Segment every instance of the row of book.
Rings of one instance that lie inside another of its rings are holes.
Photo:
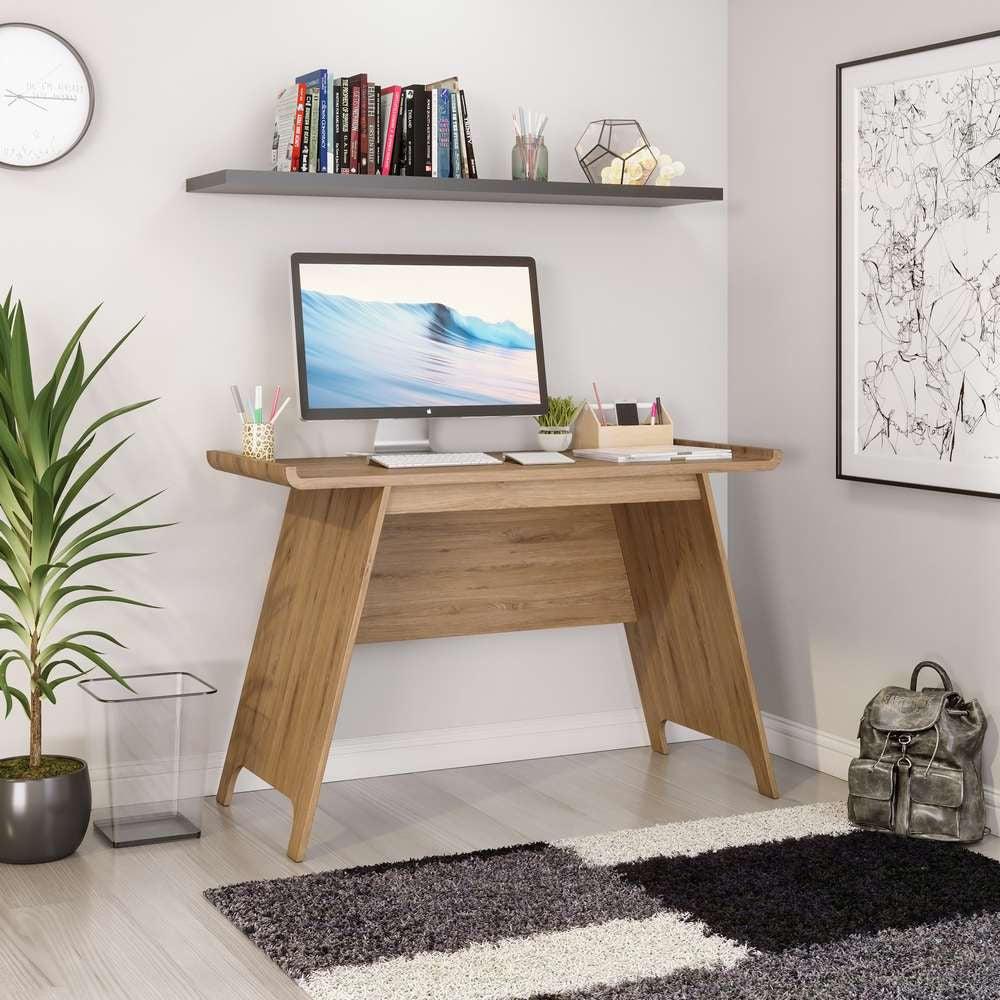
[[[454,77],[422,85],[380,86],[369,82],[366,74],[332,78],[325,68],[301,76],[277,95],[272,146],[272,166],[275,171],[478,178],[465,94]]]

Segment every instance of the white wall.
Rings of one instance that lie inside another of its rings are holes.
[[[769,475],[733,477],[730,496],[730,554],[752,661],[764,709],[805,726],[851,740],[866,700],[884,683],[907,683],[911,667],[922,658],[939,659],[950,668],[959,687],[994,713],[1000,705],[997,555],[1000,550],[1000,508],[996,501],[835,480],[835,63],[996,29],[996,7],[980,0],[819,3],[785,0],[751,3],[730,4],[729,169],[730,437],[785,448],[784,466]],[[995,729],[985,748],[994,787],[1000,783]]]
[[[65,35],[87,59],[98,89],[94,124],[79,148],[56,165],[30,171],[0,171],[0,284],[14,283],[27,308],[35,351],[49,358],[95,301],[106,302],[90,340],[92,354],[140,315],[147,317],[133,343],[97,383],[94,408],[155,394],[163,401],[130,423],[137,436],[99,485],[129,498],[167,486],[157,514],[182,522],[160,538],[156,557],[109,569],[102,579],[165,608],[154,614],[105,612],[101,619],[132,648],[115,662],[126,672],[180,667],[204,675],[221,688],[212,746],[224,749],[285,500],[281,489],[216,474],[204,463],[205,448],[238,446],[227,384],[294,383],[287,258],[296,250],[529,254],[537,257],[550,387],[583,395],[596,376],[606,397],[661,394],[685,434],[717,439],[725,430],[725,207],[712,205],[661,211],[562,207],[233,197],[184,194],[184,177],[224,167],[268,166],[273,94],[295,74],[321,65],[401,84],[459,73],[466,91],[482,176],[509,177],[510,109],[520,103],[547,110],[553,179],[580,179],[571,147],[590,119],[612,115],[636,116],[665,150],[686,161],[692,184],[724,184],[726,8],[722,0],[640,0],[621,12],[592,1],[444,3],[191,2],[74,4],[5,0],[2,19],[38,22]],[[337,731],[337,739],[589,713],[629,713],[638,702],[621,628],[602,628],[367,646],[356,653]],[[334,423],[302,425],[291,417],[279,427],[282,455],[331,453],[360,441],[358,430]],[[49,751],[83,749],[82,695],[64,688],[63,703],[45,716]],[[21,750],[26,726],[14,718],[0,727],[0,754]]]

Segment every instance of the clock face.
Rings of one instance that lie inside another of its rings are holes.
[[[61,158],[78,143],[89,126],[93,110],[93,85],[87,68],[74,48],[60,36],[34,25],[10,23],[0,25],[0,165],[34,168]]]

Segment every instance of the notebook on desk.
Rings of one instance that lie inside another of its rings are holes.
[[[732,458],[731,449],[689,446],[660,449],[650,447],[642,448],[615,448],[575,449],[573,453],[576,457],[618,463],[659,462],[710,461],[728,460]]]

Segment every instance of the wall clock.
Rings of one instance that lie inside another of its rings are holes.
[[[24,23],[0,23],[0,166],[27,168],[45,165],[63,157],[77,145],[90,126],[94,104],[94,87],[89,71],[79,53],[62,37],[42,27]]]

